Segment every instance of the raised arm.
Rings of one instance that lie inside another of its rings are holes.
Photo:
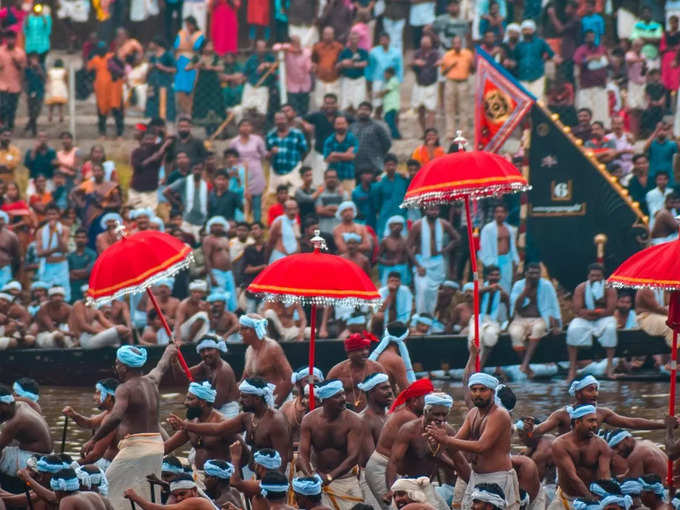
[[[234,418],[218,422],[210,423],[196,423],[183,420],[172,413],[167,420],[173,428],[182,430],[200,435],[219,436],[231,436],[245,431],[245,427],[243,423],[243,414],[240,414]]]
[[[161,358],[156,366],[146,377],[148,378],[157,386],[159,385],[164,374],[167,370],[172,360],[177,354],[178,347],[174,343],[170,342],[166,347]]]
[[[606,412],[602,420],[603,423],[607,423],[613,427],[640,430],[658,430],[666,428],[666,426],[664,422],[660,420],[651,420],[643,418],[633,418],[620,415],[609,409],[598,408]]]

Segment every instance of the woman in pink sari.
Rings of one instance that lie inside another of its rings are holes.
[[[661,71],[662,82],[665,88],[671,91],[677,91],[680,84],[680,60],[679,56],[680,44],[680,30],[678,30],[678,16],[671,16],[669,19],[669,27],[664,33],[660,45],[660,52],[662,56]]]
[[[214,51],[217,55],[222,56],[227,53],[236,53],[238,44],[238,25],[237,14],[240,4],[240,0],[213,0],[212,4],[211,27],[211,38],[214,47]]]

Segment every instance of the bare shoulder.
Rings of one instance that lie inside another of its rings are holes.
[[[385,369],[382,364],[376,361],[371,360],[367,360],[368,365],[370,369],[378,372],[385,372]]]
[[[363,422],[362,417],[358,414],[353,411],[347,409],[344,410],[343,419],[344,420],[353,427],[361,427]]]
[[[493,418],[494,421],[501,423],[511,423],[511,418],[509,412],[505,409],[500,406],[495,406],[495,408],[491,414],[490,414],[489,418]]]
[[[399,436],[404,435],[413,435],[420,427],[420,422],[421,422],[420,418],[416,418],[411,420],[407,421],[400,426],[399,431]]]
[[[302,418],[301,423],[301,427],[311,426],[319,421],[319,415],[321,411],[321,408],[318,408],[308,413]]]

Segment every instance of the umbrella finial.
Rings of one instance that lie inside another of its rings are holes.
[[[458,148],[458,151],[463,152],[467,149],[466,148],[467,140],[463,137],[463,133],[461,129],[456,131],[456,136],[453,141],[453,143],[457,144]]]
[[[314,247],[314,252],[318,252],[321,250],[327,250],[327,246],[324,238],[320,236],[320,230],[315,228],[314,232],[314,236],[310,240]]]

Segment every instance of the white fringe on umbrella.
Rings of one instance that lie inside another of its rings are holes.
[[[467,196],[473,200],[506,194],[514,193],[518,193],[530,190],[532,186],[518,182],[516,183],[491,185],[481,188],[474,187],[470,188],[458,188],[450,190],[442,190],[419,193],[414,196],[406,198],[400,206],[402,208],[417,208],[426,207],[432,205],[440,205],[449,204],[456,201],[462,200]]]

